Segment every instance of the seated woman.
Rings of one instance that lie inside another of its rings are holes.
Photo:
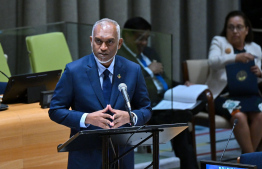
[[[262,101],[261,97],[259,95],[257,104],[249,107],[252,111],[245,112],[241,107],[244,103],[240,100],[239,106],[236,114],[230,113],[227,108],[222,108],[225,101],[230,99],[234,100],[231,95],[224,97],[226,96],[222,95],[228,92],[227,85],[227,79],[225,67],[228,63],[241,62],[246,63],[254,59],[255,65],[251,67],[251,71],[260,79],[262,74],[261,71],[261,47],[253,42],[253,37],[251,24],[245,14],[239,11],[232,11],[226,16],[224,27],[221,36],[215,36],[212,41],[209,51],[209,63],[211,70],[207,82],[207,84],[212,92],[215,102],[216,113],[224,116],[233,124],[234,120],[238,118],[238,122],[234,130],[235,137],[237,140],[241,148],[243,153],[255,152],[258,148],[262,138],[261,123],[262,125],[262,115],[261,110],[258,106]]]

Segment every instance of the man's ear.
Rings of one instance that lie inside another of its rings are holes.
[[[90,36],[90,42],[92,45],[92,36]]]
[[[124,40],[122,39],[124,38],[120,38],[118,44],[118,49],[120,49],[122,45]]]

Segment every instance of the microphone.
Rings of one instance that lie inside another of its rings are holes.
[[[224,149],[220,159],[221,162],[222,160],[222,158],[228,145],[230,139],[232,134],[235,127],[238,122],[238,119],[235,119],[234,122],[230,135],[230,137],[228,139],[225,149]]]
[[[4,75],[5,77],[9,79],[9,78],[5,73],[0,70],[0,73]]]
[[[134,124],[133,119],[131,113],[131,106],[129,97],[127,91],[127,87],[125,83],[120,83],[118,86],[119,91],[122,93],[124,99],[126,104],[126,108],[128,112],[129,113],[131,126],[135,125]]]

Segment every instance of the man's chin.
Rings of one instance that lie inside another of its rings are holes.
[[[109,60],[111,58],[103,57],[98,57],[99,61],[105,62]]]
[[[113,60],[114,56],[109,58],[108,59],[108,55],[107,57],[102,56],[101,58],[101,56],[97,57],[96,55],[97,60],[101,63],[104,64],[102,63],[107,63]]]

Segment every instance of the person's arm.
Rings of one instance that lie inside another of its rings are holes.
[[[255,66],[253,66],[252,65],[251,70],[257,77],[261,78],[262,77],[262,73],[260,69],[256,64]]]
[[[255,64],[256,65],[252,67],[251,70],[253,72],[257,75],[256,76],[260,78],[259,80],[260,82],[262,77],[261,66],[262,52],[261,47],[257,44],[252,42],[250,45],[251,50],[250,48],[251,51],[252,49],[252,54],[254,55],[255,59],[254,58]]]
[[[86,128],[91,124],[87,124],[85,123],[86,121],[87,115],[90,113],[84,113],[81,118],[80,123],[80,127],[82,128]]]
[[[50,119],[58,123],[74,129],[76,130],[80,130],[80,120],[84,112],[75,111],[73,110],[68,110],[71,106],[72,100],[74,96],[73,89],[73,85],[72,76],[67,66],[59,81],[54,92],[50,105],[49,114]]]
[[[49,114],[50,119],[60,124],[64,125],[73,129],[77,131],[79,131],[83,125],[84,124],[80,125],[81,121],[85,115],[85,113],[91,113],[85,118],[85,123],[87,128],[91,126],[87,124],[90,124],[109,129],[110,128],[109,126],[111,122],[108,119],[112,117],[109,114],[105,113],[106,109],[95,111],[97,112],[85,112],[73,110],[68,109],[74,106],[74,101],[75,95],[74,89],[73,76],[68,66],[66,66],[66,68],[59,81],[54,92],[53,97],[51,101],[50,107]],[[91,120],[91,122],[86,122],[86,121],[89,117]],[[96,121],[92,119],[96,119],[94,118],[98,117]],[[87,103],[85,104],[89,104],[91,103]]]
[[[220,69],[224,68],[226,64],[235,62],[236,54],[235,55],[233,51],[232,45],[229,44],[226,40],[221,37],[215,36],[212,40],[211,45],[209,51],[208,58],[209,64],[211,69]],[[224,47],[226,44],[227,42],[229,46],[224,49]],[[226,51],[222,51],[224,50],[228,50]]]
[[[152,78],[154,74],[163,74],[163,66],[161,62],[161,59],[157,53],[154,49],[150,47],[146,47],[143,52],[143,54],[151,61],[151,65],[150,63],[147,68],[149,70],[146,70],[150,75]]]
[[[137,80],[133,97],[131,99],[132,112],[136,114],[137,118],[137,124],[135,125],[139,126],[143,125],[147,122],[148,122],[151,117],[151,104],[148,93],[145,81],[141,71],[140,65],[136,67],[137,71]]]
[[[158,62],[155,60],[154,59],[148,67],[149,70],[150,68],[150,71],[154,74],[163,74],[163,67],[162,63]]]

